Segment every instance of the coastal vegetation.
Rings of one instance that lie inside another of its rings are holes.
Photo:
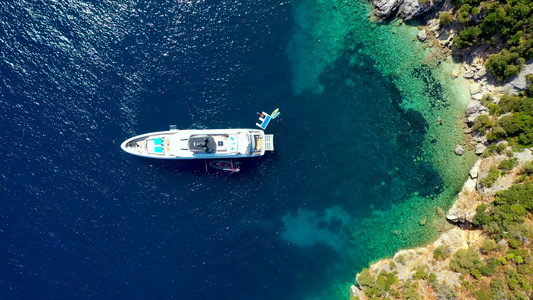
[[[360,299],[475,299],[485,300],[494,299],[530,299],[533,295],[533,255],[532,251],[533,227],[533,179],[528,175],[524,183],[518,183],[505,190],[497,192],[493,202],[478,206],[472,229],[481,230],[480,239],[468,247],[454,250],[444,246],[437,247],[433,250],[432,265],[443,264],[438,267],[441,271],[437,274],[431,272],[427,265],[421,264],[414,268],[408,276],[403,275],[403,279],[398,279],[398,273],[405,273],[405,269],[395,263],[400,259],[399,255],[382,267],[379,274],[374,274],[369,269],[365,269],[358,275],[357,280],[365,294],[351,297],[351,300]],[[445,273],[450,271],[460,274],[455,284],[452,278],[448,283]],[[451,250],[456,252],[450,255]]]
[[[354,299],[533,299],[533,161],[524,163],[524,157],[530,156],[517,153],[533,147],[533,73],[524,77],[528,87],[516,95],[486,95],[487,89],[470,89],[472,96],[478,100],[484,95],[480,105],[484,107],[474,112],[477,117],[468,119],[470,138],[475,141],[476,154],[482,153],[485,163],[483,173],[469,173],[474,183],[475,196],[471,196],[474,203],[484,203],[476,208],[472,204],[469,218],[464,214],[464,221],[458,221],[466,231],[472,230],[476,238],[471,240],[468,233],[463,245],[450,247],[441,239],[421,249],[403,250],[391,259],[382,260],[358,275],[357,280],[363,294],[354,293]],[[480,62],[485,63],[486,69],[502,83],[520,73],[521,67],[529,60],[533,59],[533,0],[504,0],[487,1],[475,0],[451,0],[455,10],[437,14],[440,28],[460,29],[453,39],[454,48],[470,50],[481,44],[489,45],[490,58],[474,58],[473,66],[466,69],[466,74],[475,80],[482,77]],[[445,40],[441,40],[441,45],[449,47]],[[429,259],[419,257],[429,253]],[[487,195],[482,191],[491,191]]]
[[[377,275],[367,269],[357,279],[364,292],[363,296],[352,297],[352,299],[374,299],[387,297],[391,299],[421,299],[425,297],[443,299],[532,299],[533,292],[533,161],[519,163],[515,153],[533,147],[533,99],[529,91],[518,95],[502,95],[499,100],[495,97],[486,97],[480,102],[488,108],[484,114],[479,115],[471,125],[474,134],[486,136],[488,145],[482,156],[490,160],[492,156],[497,157],[486,169],[485,173],[477,179],[481,189],[490,189],[501,176],[511,176],[509,187],[493,193],[484,204],[479,205],[469,226],[471,230],[476,230],[480,238],[466,247],[452,248],[442,244],[431,249],[430,264],[427,261],[406,271],[405,266],[418,258],[407,258],[398,255]],[[458,278],[448,274],[460,274]],[[432,269],[428,265],[439,266]]]
[[[489,71],[500,80],[504,81],[513,76],[518,74],[522,65],[528,60],[533,58],[533,13],[531,0],[503,0],[491,1],[469,0],[452,0],[452,4],[458,7],[455,14],[455,19],[464,26],[459,35],[454,37],[453,42],[455,47],[459,49],[469,49],[479,43],[485,43],[502,50],[490,57],[486,64]],[[451,23],[450,17],[444,13],[440,13],[439,18],[441,25],[447,25]]]
[[[506,140],[509,145],[517,149],[521,149],[528,148],[533,146],[533,98],[528,97],[529,92],[522,95],[502,95],[497,104],[491,97],[487,97],[482,100],[489,110],[489,114],[484,114],[477,117],[474,122],[472,129],[482,134],[486,134],[488,141],[493,145],[488,148],[500,152],[507,146],[505,146],[500,150],[497,145],[498,141]],[[516,162],[509,160],[500,165],[500,169],[510,170]]]

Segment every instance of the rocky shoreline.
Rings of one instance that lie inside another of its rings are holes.
[[[450,150],[461,156],[466,149],[475,151],[477,155],[482,155],[488,145],[487,136],[472,129],[476,118],[481,115],[489,115],[489,109],[485,100],[489,95],[494,103],[498,103],[500,97],[506,93],[516,95],[528,87],[525,76],[533,71],[533,61],[528,61],[519,74],[503,85],[483,66],[490,56],[498,51],[485,45],[481,45],[469,50],[460,51],[453,46],[453,37],[460,32],[462,26],[456,22],[446,26],[441,26],[438,17],[440,12],[452,12],[453,7],[448,1],[420,2],[416,0],[371,0],[374,7],[371,17],[380,21],[395,17],[407,21],[415,18],[422,19],[426,24],[419,27],[417,39],[431,49],[427,61],[439,62],[451,55],[462,62],[449,75],[454,78],[461,76],[469,82],[471,98],[466,109],[464,119],[464,142]],[[477,180],[487,176],[491,167],[495,166],[508,157],[502,154],[479,158],[471,169],[469,176],[452,207],[446,212],[446,219],[449,223],[435,242],[423,247],[398,251],[392,258],[379,260],[369,267],[370,274],[376,276],[382,272],[394,272],[400,282],[410,281],[420,267],[424,266],[425,272],[437,274],[437,281],[443,286],[457,287],[461,285],[460,274],[449,269],[450,256],[444,260],[434,260],[434,250],[438,247],[447,247],[452,254],[461,249],[470,247],[479,250],[483,235],[482,230],[470,230],[478,205],[492,203],[496,192],[510,187],[515,181],[523,164],[533,159],[532,150],[526,149],[525,151],[512,154],[517,161],[517,166],[505,175],[499,177],[490,188],[483,187]],[[351,295],[357,299],[367,299],[364,284],[359,283],[360,273],[356,277],[357,285],[351,285]],[[418,290],[430,298],[443,298],[436,291],[428,286],[427,282],[418,286]]]

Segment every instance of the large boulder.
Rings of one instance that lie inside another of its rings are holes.
[[[433,7],[430,1],[422,3],[417,0],[371,0],[374,7],[373,14],[380,19],[386,19],[393,16],[394,12],[399,17],[405,20],[410,20],[428,11]]]
[[[385,19],[391,16],[392,13],[396,11],[400,4],[401,4],[402,0],[372,0],[373,6],[374,4],[374,9],[373,14],[377,17],[381,19]]]
[[[401,18],[405,20],[410,20],[421,15],[422,14],[430,10],[432,6],[431,2],[429,1],[423,3],[416,0],[403,0],[398,9],[397,15]]]
[[[479,93],[481,90],[481,84],[476,82],[477,83],[472,83],[470,86],[470,94],[473,95]]]
[[[480,101],[470,101],[467,106],[465,113],[466,117],[470,117],[471,115],[478,114],[478,115],[482,113],[483,112],[488,112],[489,111],[487,107],[483,105]]]
[[[418,32],[417,37],[421,43],[422,42],[425,41],[427,37],[427,34],[425,29],[423,29]]]

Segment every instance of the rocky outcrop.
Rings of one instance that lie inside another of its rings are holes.
[[[502,90],[511,94],[517,95],[519,92],[527,89],[529,85],[525,78],[527,74],[533,73],[533,60],[531,60],[526,63],[524,67],[522,67],[521,72],[510,81],[510,82],[503,86]]]
[[[442,233],[436,241],[424,247],[406,250],[402,250],[396,253],[392,259],[383,259],[371,265],[369,269],[371,274],[375,276],[382,271],[391,272],[395,272],[400,282],[412,279],[414,274],[419,267],[424,266],[427,274],[433,273],[437,276],[436,280],[440,285],[460,287],[461,283],[460,279],[461,274],[453,271],[449,268],[449,264],[451,257],[457,250],[469,247],[474,247],[478,248],[482,240],[481,231],[467,230],[461,230],[457,226]],[[433,251],[438,247],[449,249],[449,257],[443,260],[436,260],[433,255]],[[367,299],[362,289],[352,284],[351,288],[352,296],[356,296],[362,299]],[[431,293],[427,296],[431,299],[440,297],[432,290],[424,289],[424,287],[420,287],[426,293]]]
[[[428,11],[433,7],[430,1],[422,3],[417,0],[373,0],[372,3],[374,7],[373,15],[382,20],[386,19],[395,15],[405,20],[410,20]]]
[[[468,125],[471,126],[473,125],[476,118],[481,115],[489,113],[489,109],[479,101],[475,100],[473,100],[468,103],[465,113],[465,117],[466,115]]]
[[[478,205],[482,203],[481,199],[477,193],[476,189],[478,173],[479,168],[481,164],[482,160],[480,159],[475,163],[470,172],[471,176],[465,183],[462,190],[459,194],[458,198],[451,207],[446,214],[446,218],[450,221],[454,223],[472,223],[476,213],[476,209]]]

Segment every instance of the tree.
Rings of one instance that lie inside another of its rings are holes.
[[[453,271],[459,272],[463,274],[470,274],[471,270],[475,265],[475,264],[479,263],[479,257],[477,253],[470,247],[465,249],[459,249],[454,255],[450,262],[450,266]]]
[[[494,240],[488,239],[486,239],[482,242],[481,249],[483,253],[487,254],[491,252],[497,248],[497,245]]]
[[[468,4],[463,4],[457,12],[457,19],[460,23],[464,24],[468,22],[470,19],[470,11],[472,10],[472,6]]]
[[[433,252],[433,255],[434,259],[439,260],[445,260],[449,255],[449,247],[444,246],[440,246],[436,248],[435,248]]]
[[[445,26],[451,24],[452,20],[453,20],[451,14],[447,12],[444,12],[439,14],[439,20],[441,25]]]
[[[515,52],[511,52],[507,49],[503,49],[499,54],[492,55],[487,62],[487,67],[492,74],[497,77],[500,81],[504,81],[513,76],[518,74],[520,70],[520,66],[524,63],[524,59],[520,59],[520,55]],[[475,37],[477,42],[477,35],[476,37]]]
[[[485,177],[480,179],[480,183],[485,187],[490,188],[495,183],[498,178],[500,174],[500,173],[499,169],[495,166],[492,166],[489,171],[488,175]]]
[[[480,28],[473,26],[474,27],[469,27],[465,29],[460,32],[459,36],[454,37],[453,42],[455,47],[459,49],[467,48],[469,49],[470,48],[478,42],[478,38],[482,31]]]

